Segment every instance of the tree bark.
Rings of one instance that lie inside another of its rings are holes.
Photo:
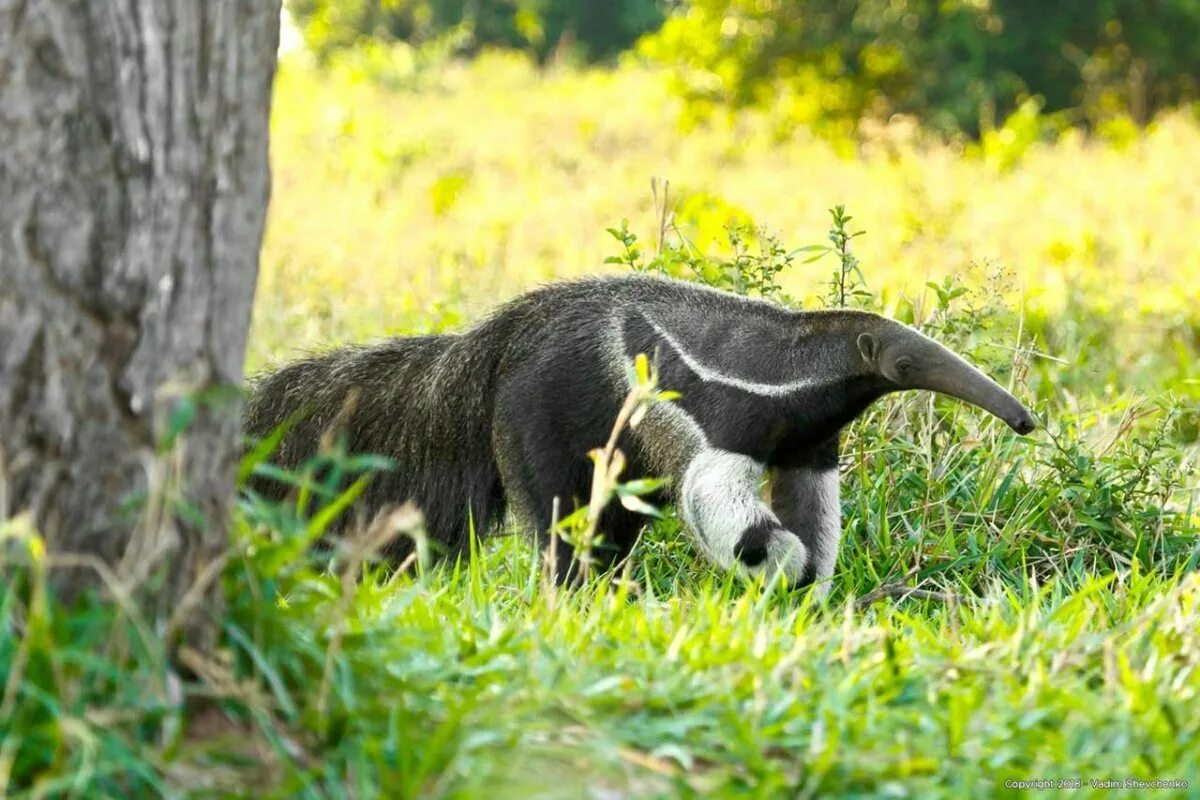
[[[239,447],[239,387],[269,190],[268,117],[278,38],[279,0],[0,0],[0,520],[29,509],[50,549],[98,556],[133,588],[153,585],[158,614],[168,614],[224,549]],[[70,595],[95,581],[83,571],[57,572],[55,586]],[[203,597],[215,598],[213,580]]]

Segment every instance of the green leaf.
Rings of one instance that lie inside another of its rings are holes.
[[[639,353],[635,358],[635,374],[639,385],[647,385],[650,381],[649,361],[645,353]]]
[[[643,478],[641,479],[636,479],[622,483],[615,489],[618,493],[623,495],[628,494],[640,495],[655,491],[663,487],[668,482],[666,479],[650,478]]]
[[[644,501],[635,495],[630,494],[620,495],[620,502],[622,506],[631,511],[656,518],[660,518],[663,516],[661,511],[655,507]]]
[[[306,533],[310,541],[313,541],[322,534],[333,521],[360,496],[374,476],[370,475],[364,475],[359,478],[330,503],[322,508],[312,519],[309,524]]]

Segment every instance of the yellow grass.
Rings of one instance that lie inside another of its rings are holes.
[[[1026,302],[1056,309],[1074,293],[1091,305],[1174,315],[1200,306],[1200,126],[1185,112],[1164,118],[1144,136],[1123,147],[1068,137],[1052,145],[1034,145],[1007,171],[995,159],[942,144],[918,142],[898,126],[883,133],[856,158],[846,158],[800,131],[780,142],[769,119],[751,115],[684,133],[677,123],[679,111],[661,76],[639,67],[539,74],[518,57],[489,55],[472,64],[408,74],[402,68],[392,89],[346,69],[324,76],[294,58],[285,61],[277,79],[273,131],[274,188],[250,346],[250,370],[329,343],[463,324],[504,298],[547,280],[615,269],[601,262],[619,248],[604,230],[627,216],[645,242],[653,238],[654,222],[649,187],[651,176],[668,176],[681,204],[680,224],[703,246],[711,246],[730,214],[743,214],[795,246],[824,241],[830,205],[845,203],[868,234],[855,242],[873,288],[914,292],[929,279],[989,261],[1005,265]],[[789,288],[803,297],[828,276],[832,263],[796,267]]]

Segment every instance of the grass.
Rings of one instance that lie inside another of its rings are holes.
[[[1006,780],[1082,779],[1082,795],[1133,796],[1135,789],[1099,789],[1090,780],[1188,780],[1155,796],[1186,796],[1200,786],[1200,519],[1196,472],[1200,386],[1200,254],[1190,230],[1200,192],[1183,167],[1200,144],[1200,124],[1179,113],[1122,148],[1074,139],[1033,147],[1003,162],[885,131],[852,161],[801,135],[778,142],[768,121],[745,115],[721,129],[679,133],[659,78],[637,68],[535,76],[524,63],[492,55],[471,67],[346,63],[323,77],[294,61],[279,76],[274,134],[275,186],[251,343],[251,370],[333,342],[463,326],[499,299],[544,280],[603,269],[629,250],[605,231],[627,216],[647,260],[657,248],[649,175],[670,172],[680,230],[706,257],[678,244],[698,264],[745,271],[776,263],[796,246],[826,241],[827,207],[845,200],[866,235],[852,241],[872,294],[858,299],[920,324],[1009,383],[1038,409],[1047,429],[1026,440],[962,405],[917,395],[882,402],[849,430],[842,460],[845,540],[831,595],[823,605],[777,586],[744,585],[706,565],[670,515],[644,537],[626,571],[568,591],[545,582],[537,552],[516,534],[480,544],[471,563],[437,563],[394,574],[370,556],[383,539],[413,525],[404,514],[336,552],[297,558],[317,531],[290,506],[268,507],[244,495],[236,518],[218,651],[176,654],[194,675],[184,680],[136,612],[99,596],[68,609],[41,589],[53,563],[24,519],[1,522],[6,581],[0,587],[0,796],[542,797],[1017,796]],[[834,259],[780,270],[780,289],[808,302],[825,294]],[[758,256],[761,234],[731,248],[723,228],[730,220],[764,224],[790,246]],[[1008,277],[988,277],[987,259],[1003,259]]]

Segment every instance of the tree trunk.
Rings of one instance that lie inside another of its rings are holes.
[[[226,529],[239,450],[239,387],[269,189],[268,118],[279,28],[279,0],[0,0],[0,520],[29,509],[50,550],[98,557],[134,590],[153,584],[156,614],[171,614],[181,598],[215,599],[215,580],[203,591],[187,592],[227,547]],[[56,589],[70,595],[96,582],[96,570],[54,570]],[[202,622],[188,631],[204,638]]]

